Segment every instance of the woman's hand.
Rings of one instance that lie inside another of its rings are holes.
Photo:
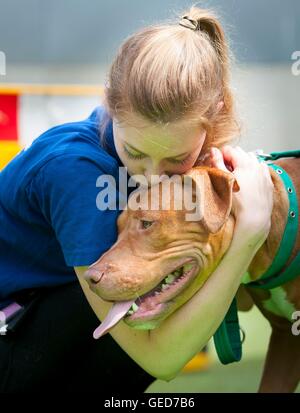
[[[271,226],[271,215],[273,207],[273,196],[274,186],[269,171],[269,167],[264,163],[260,163],[254,153],[244,151],[239,147],[224,146],[221,150],[216,148],[212,148],[209,161],[211,166],[233,173],[240,187],[240,191],[233,193],[233,213],[236,219],[235,237],[242,242],[247,242],[251,241],[254,245],[261,245],[267,237]]]

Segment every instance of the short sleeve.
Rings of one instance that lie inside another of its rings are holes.
[[[35,197],[43,215],[52,229],[59,243],[68,266],[83,266],[92,264],[106,251],[114,244],[117,238],[117,218],[121,211],[117,208],[104,209],[97,206],[97,197],[102,189],[95,185],[99,177],[106,173],[98,163],[85,156],[65,155],[50,160],[42,167],[34,179],[34,184],[31,189],[35,191]],[[116,204],[118,207],[118,193],[115,186],[112,190],[111,196],[116,196]]]

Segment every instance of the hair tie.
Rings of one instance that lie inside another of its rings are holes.
[[[200,30],[200,22],[199,22],[196,20],[191,19],[187,16],[183,16],[178,24],[184,27],[189,28],[195,31],[198,30]]]

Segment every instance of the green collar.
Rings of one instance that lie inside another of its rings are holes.
[[[272,167],[279,175],[283,181],[289,198],[289,210],[285,230],[279,248],[271,266],[258,280],[248,283],[247,286],[264,289],[272,289],[293,279],[299,275],[300,259],[300,251],[287,268],[283,270],[291,255],[296,240],[298,229],[298,204],[296,191],[292,181],[286,171],[282,168],[272,163],[268,163],[268,166]],[[240,330],[237,311],[236,299],[234,299],[223,321],[214,335],[214,342],[217,353],[220,360],[223,364],[239,361],[242,356],[242,344],[240,336]],[[266,155],[261,153],[258,156],[260,161],[272,161],[286,157],[300,157],[300,150],[295,151],[279,152],[275,152]]]
[[[260,279],[246,284],[247,286],[252,287],[266,289],[271,289],[279,286],[299,275],[299,272],[294,270],[295,265],[290,264],[283,272],[283,270],[291,256],[296,240],[298,232],[298,204],[296,190],[291,179],[285,170],[281,167],[270,162],[268,166],[275,170],[282,180],[289,199],[289,207],[285,229],[280,245],[271,266],[269,268],[260,278]],[[300,258],[300,253],[297,257],[297,263]]]

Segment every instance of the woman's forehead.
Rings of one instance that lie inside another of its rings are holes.
[[[166,125],[160,126],[151,124],[145,125],[141,128],[137,126],[133,126],[123,123],[122,126],[116,123],[115,130],[119,138],[136,150],[147,153],[147,151],[153,152],[159,152],[170,153],[170,156],[178,156],[184,153],[195,150],[199,146],[203,136],[204,130],[200,127],[193,127],[186,122],[182,122],[179,124]]]
[[[126,118],[121,119],[115,118],[113,120],[118,126],[127,129],[134,129],[138,132],[144,133],[143,131],[151,132],[151,131],[155,132],[159,131],[163,133],[172,131],[174,133],[187,133],[196,129],[200,130],[201,128],[199,121],[198,122],[192,121],[188,119],[182,119],[177,121],[164,123],[156,123],[146,119],[136,114],[131,114]]]

